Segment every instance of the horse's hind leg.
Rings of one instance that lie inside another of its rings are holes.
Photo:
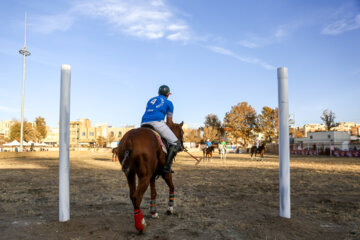
[[[141,177],[140,179],[139,177],[139,182],[137,187],[133,195],[132,202],[133,200],[134,212],[135,226],[138,231],[140,231],[140,233],[144,233],[145,231],[146,223],[140,208],[141,202],[144,194],[149,184],[149,179],[146,177]]]
[[[171,174],[167,174],[164,178],[164,179],[167,184],[169,188],[169,200],[168,205],[167,214],[170,215],[174,213],[174,185],[172,180],[172,176]]]
[[[157,194],[155,184],[155,177],[153,177],[150,181],[151,193],[150,210],[152,217],[153,218],[159,218],[159,217],[156,207],[156,196]]]
[[[132,202],[133,204],[134,202],[134,195],[136,188],[136,182],[135,173],[133,172],[129,172],[128,176],[127,174],[127,179],[130,192],[130,198]]]

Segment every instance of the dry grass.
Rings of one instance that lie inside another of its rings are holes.
[[[176,215],[165,216],[168,194],[168,189],[163,180],[159,179],[157,183],[158,196],[157,201],[160,219],[154,220],[149,218],[149,192],[144,196],[142,207],[149,225],[146,234],[140,237],[136,233],[133,224],[132,207],[129,199],[127,183],[118,163],[111,162],[111,153],[71,152],[71,220],[66,223],[58,223],[58,153],[44,152],[40,153],[9,153],[0,155],[0,239],[181,239],[360,239],[360,158],[312,158],[292,157],[291,162],[291,185],[292,219],[283,219],[278,216],[279,195],[278,156],[266,156],[264,162],[251,161],[248,155],[228,154],[226,162],[222,162],[216,154],[212,162],[202,162],[197,167],[194,160],[184,153],[178,155],[174,164],[175,202]]]

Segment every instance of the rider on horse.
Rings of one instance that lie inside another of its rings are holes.
[[[219,145],[219,149],[221,149],[225,150],[226,148],[226,143],[224,139],[222,137]]]
[[[168,152],[165,165],[163,171],[173,173],[171,168],[173,159],[181,148],[181,143],[169,127],[168,125],[173,125],[172,119],[174,107],[172,102],[168,98],[171,93],[169,87],[165,85],[161,85],[158,92],[159,96],[154,97],[149,100],[146,107],[146,110],[143,116],[141,125],[146,124],[151,125],[161,136],[161,137],[165,138],[170,146]],[[163,121],[166,115],[166,123]]]
[[[206,148],[210,148],[212,144],[213,143],[209,140],[211,139],[207,139],[206,144]]]

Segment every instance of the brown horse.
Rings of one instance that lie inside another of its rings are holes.
[[[256,158],[257,154],[260,154],[260,161],[263,161],[264,154],[266,147],[266,143],[262,143],[258,148],[256,146],[252,146],[251,151],[251,160],[253,160],[253,156],[255,153],[255,157],[259,162],[259,158],[257,156]]]
[[[203,158],[208,160],[209,162],[213,156],[214,148],[215,150],[214,146],[209,146],[211,147],[205,148],[203,150]]]
[[[163,173],[162,170],[166,161],[166,155],[162,149],[161,145],[158,140],[153,131],[147,128],[139,128],[128,131],[121,140],[117,150],[119,160],[128,182],[130,192],[130,196],[134,209],[135,228],[141,233],[145,232],[146,223],[140,208],[141,202],[144,194],[150,183],[151,191],[150,211],[153,218],[158,218],[158,214],[156,208],[156,195],[155,180],[160,174],[165,181],[169,188],[169,198],[167,214],[171,215],[174,211],[174,186],[171,173]],[[183,121],[179,124],[168,125],[180,141],[183,147],[183,129],[182,131]],[[136,175],[139,183],[136,186]]]
[[[113,148],[112,151],[112,161],[115,162],[117,161],[117,148]]]

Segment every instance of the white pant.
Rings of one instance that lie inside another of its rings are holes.
[[[146,122],[141,124],[148,124],[154,127],[154,128],[162,137],[166,139],[169,144],[173,145],[177,145],[177,143],[175,143],[179,140],[177,138],[170,128],[168,127],[164,121],[154,121],[150,122]]]

